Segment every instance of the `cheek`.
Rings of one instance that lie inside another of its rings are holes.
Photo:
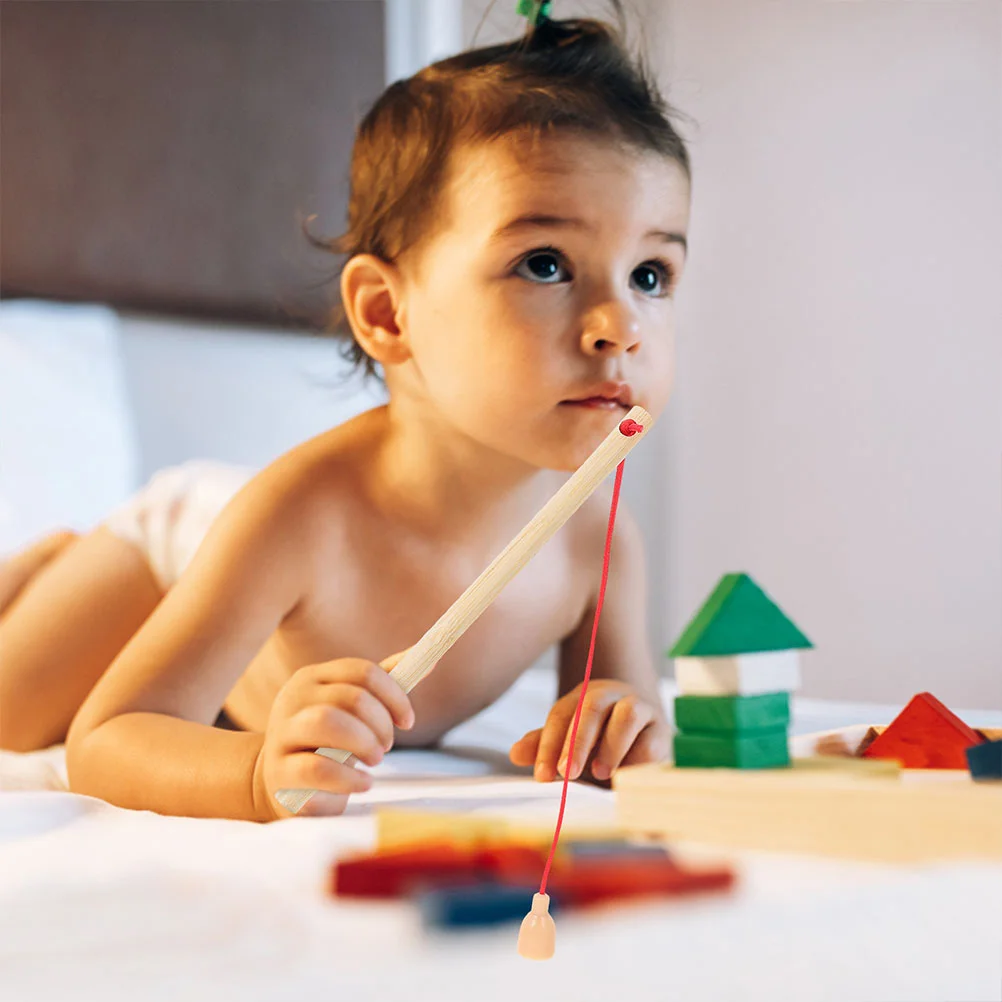
[[[551,366],[561,326],[560,316],[545,301],[545,297],[513,294],[514,286],[502,286],[480,297],[469,319],[472,336],[470,355],[475,356],[474,364],[489,377],[498,381],[498,391],[518,390],[518,382],[524,382],[528,372],[542,380]],[[506,376],[511,382],[505,386]]]
[[[641,367],[648,375],[649,380],[648,387],[650,394],[651,403],[660,409],[666,405],[674,387],[676,367],[675,338],[675,323],[673,314],[666,319],[661,320],[655,333],[650,337],[648,347]]]
[[[531,324],[486,296],[469,303],[453,302],[453,308],[426,315],[422,338],[419,362],[434,396],[442,403],[452,407],[485,410],[493,414],[517,412],[531,406],[552,365],[538,318]]]

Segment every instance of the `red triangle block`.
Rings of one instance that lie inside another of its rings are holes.
[[[916,694],[888,727],[863,751],[862,758],[895,759],[905,768],[948,769],[967,769],[965,750],[983,740],[981,736],[966,724],[929,692]]]

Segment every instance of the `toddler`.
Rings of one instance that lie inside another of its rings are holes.
[[[565,761],[570,727],[585,666],[600,579],[611,489],[602,485],[408,696],[377,663],[413,645],[582,463],[635,403],[658,417],[669,399],[673,375],[674,293],[685,263],[690,184],[688,155],[654,83],[611,28],[598,20],[542,20],[517,41],[464,52],[389,86],[363,119],[353,148],[348,232],[326,245],[342,256],[341,299],[356,363],[385,376],[389,401],[298,446],[256,475],[200,488],[197,467],[168,471],[121,511],[84,537],[54,536],[6,565],[0,598],[0,746],[24,750],[65,740],[70,788],[119,805],[163,813],[269,821],[290,816],[274,797],[281,789],[316,789],[303,814],[339,814],[351,794],[371,786],[369,774],[314,753],[318,747],[344,748],[371,767],[393,746],[426,746],[494,701],[550,646],[559,645],[559,694],[545,721],[513,745],[510,758],[544,782],[565,774],[605,779],[620,765],[661,759],[670,741],[647,639],[642,539],[627,508],[619,507],[609,584],[573,762]],[[162,556],[186,510],[211,523],[193,554]]]

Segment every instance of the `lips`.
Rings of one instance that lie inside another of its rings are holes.
[[[579,396],[562,401],[566,404],[593,407],[604,407],[608,409],[624,408],[628,409],[633,406],[633,394],[630,385],[625,383],[607,382],[589,388]]]
[[[611,410],[624,411],[629,409],[627,406],[614,399],[610,399],[601,397],[593,397],[582,400],[575,400],[563,401],[562,404],[569,406],[593,408]]]

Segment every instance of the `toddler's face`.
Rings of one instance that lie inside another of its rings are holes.
[[[658,416],[668,401],[673,381],[674,291],[683,269],[689,214],[689,186],[683,170],[671,160],[565,134],[543,140],[533,151],[513,138],[465,149],[455,155],[437,232],[400,265],[404,281],[401,321],[412,353],[400,372],[388,371],[389,388],[418,393],[444,417],[487,446],[538,467],[570,471],[576,469],[634,403]],[[587,406],[567,401],[614,392],[618,383],[625,403]]]

